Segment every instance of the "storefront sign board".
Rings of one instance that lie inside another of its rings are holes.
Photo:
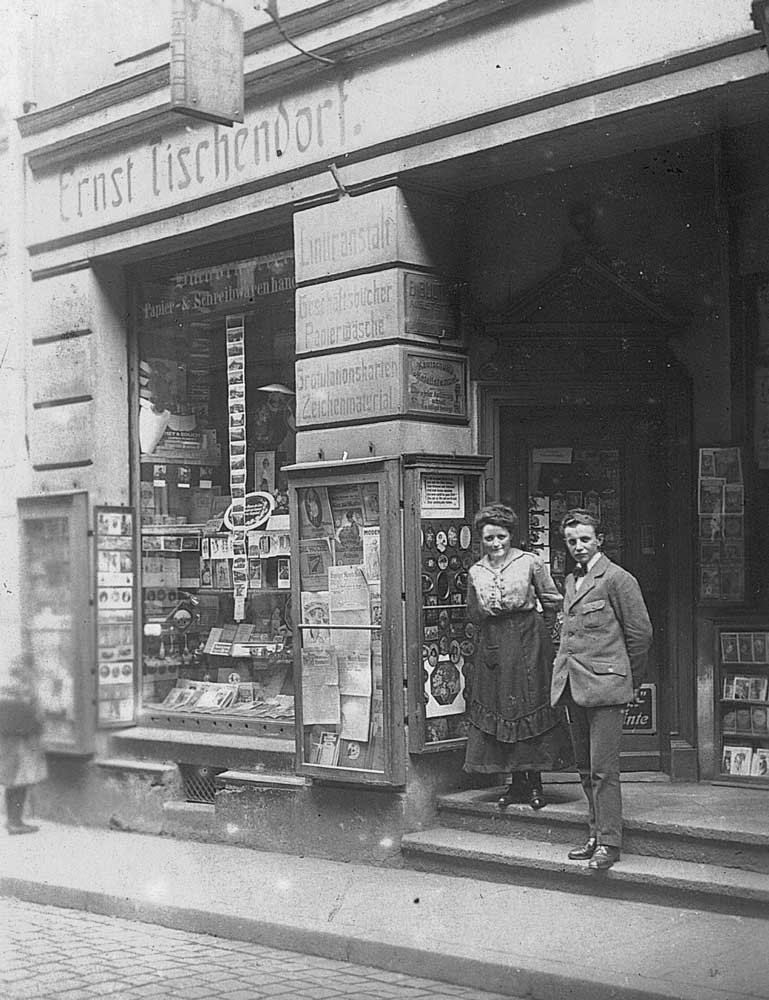
[[[361,344],[394,339],[441,340],[456,341],[458,326],[453,306],[452,284],[438,276],[394,268],[376,272],[336,279],[300,288],[296,294],[296,333],[297,355],[341,348],[353,348]]]
[[[437,351],[415,351],[394,344],[346,353],[298,359],[296,366],[297,427],[302,428],[328,424],[375,421],[391,416],[413,415],[464,421],[467,417],[466,360],[458,355],[447,356]]]

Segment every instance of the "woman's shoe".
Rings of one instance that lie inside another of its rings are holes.
[[[502,810],[513,804],[527,801],[526,789],[521,787],[520,781],[514,778],[506,790],[497,800],[497,807]]]
[[[537,772],[525,772],[525,779],[529,790],[528,802],[532,809],[537,810],[541,809],[547,804],[544,795],[541,783],[541,775]]]

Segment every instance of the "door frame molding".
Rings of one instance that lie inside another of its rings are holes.
[[[664,529],[661,543],[667,550],[666,602],[668,611],[665,648],[668,675],[659,679],[658,708],[660,731],[660,769],[681,780],[697,780],[696,665],[694,643],[694,560],[692,524],[692,410],[690,381],[678,365],[669,366],[664,377],[644,379],[633,378],[573,379],[511,379],[504,381],[481,381],[477,382],[479,451],[492,456],[487,469],[486,494],[488,498],[500,496],[500,411],[502,407],[555,410],[570,405],[588,413],[591,406],[636,408],[655,405],[661,408],[665,439],[664,464],[665,479],[670,485],[660,519]]]

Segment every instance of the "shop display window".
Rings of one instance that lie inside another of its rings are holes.
[[[717,661],[719,665],[717,680],[717,722],[719,729],[720,771],[721,777],[742,781],[769,781],[769,631],[758,626],[751,628],[749,623],[721,623],[717,631]]]
[[[229,725],[292,733],[294,698],[292,678],[294,619],[291,603],[292,556],[285,467],[295,461],[293,256],[286,252],[141,281],[137,290],[139,497],[141,557],[142,665],[140,696],[144,714],[167,724],[195,715],[201,727],[227,717]]]

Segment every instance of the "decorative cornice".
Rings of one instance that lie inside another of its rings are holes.
[[[500,0],[444,0],[427,9],[404,15],[386,24],[367,29],[314,50],[318,54],[339,63],[346,63],[383,52],[500,12]],[[28,137],[169,87],[169,64],[165,63],[55,106],[31,113],[17,119],[21,136]],[[297,40],[311,32],[336,25],[382,5],[381,0],[328,0],[323,4],[282,19],[285,32]],[[245,74],[245,102],[269,91],[285,88],[319,74],[318,62],[293,52],[276,64]],[[244,38],[244,57],[265,51],[284,42],[276,25],[270,23],[247,31]],[[530,0],[507,0],[506,7],[520,6]],[[160,114],[169,109],[165,101],[157,110]]]

